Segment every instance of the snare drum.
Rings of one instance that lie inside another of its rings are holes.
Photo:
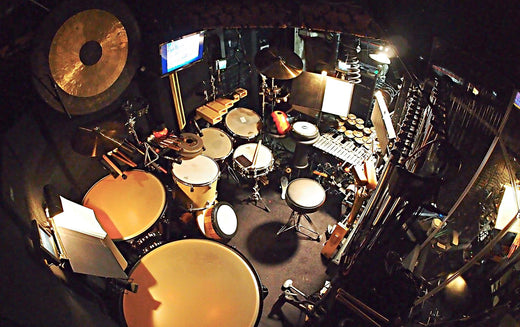
[[[260,145],[257,157],[256,163],[246,167],[236,160],[242,155],[252,162],[257,144],[258,143],[249,143],[240,146],[234,151],[233,158],[233,167],[238,170],[241,175],[247,178],[254,178],[266,175],[273,169],[274,162],[274,158],[270,149],[263,145]]]
[[[237,232],[238,222],[234,208],[228,202],[218,202],[215,206],[200,212],[197,216],[197,223],[201,231],[206,237],[221,241],[227,241],[233,238]]]
[[[175,195],[183,204],[185,208],[190,211],[203,210],[214,204],[217,196],[217,183],[220,173],[220,169],[216,162],[212,159],[202,155],[188,160],[183,160],[181,164],[173,164],[172,169],[172,176],[179,190]]]
[[[103,178],[94,184],[86,194],[83,200],[83,205],[93,210],[99,222],[110,238],[115,241],[134,239],[152,227],[159,218],[163,215],[166,205],[166,195],[164,187],[158,178],[151,174],[141,170],[132,170],[124,173],[128,177],[123,180],[119,175],[116,179],[109,175]]]
[[[263,305],[260,281],[253,267],[239,252],[230,247],[215,241],[199,239],[186,239],[162,245],[144,256],[134,267],[128,278],[140,286],[137,293],[125,292],[122,296],[122,313],[128,327],[153,327],[190,326],[204,327],[211,326],[245,327],[258,325]]]
[[[231,110],[225,117],[225,125],[228,130],[232,135],[232,136],[247,140],[251,140],[255,138],[259,133],[262,128],[262,124],[260,116],[257,113],[250,109],[244,108],[239,107]]]
[[[217,128],[210,127],[208,128],[202,129],[202,138],[204,147],[203,154],[217,161],[221,161],[226,159],[231,153],[233,149],[233,144],[230,136],[223,131]]]

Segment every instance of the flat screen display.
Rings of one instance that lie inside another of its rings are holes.
[[[183,37],[160,45],[160,51],[162,71],[162,76],[163,76],[186,67],[189,65],[202,59],[203,54],[204,32],[199,32],[193,34],[187,35]]]

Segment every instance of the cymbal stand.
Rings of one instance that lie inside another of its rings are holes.
[[[267,90],[268,92],[267,78],[265,75],[261,74],[260,75],[262,79],[262,83],[261,87],[262,91],[261,93],[262,97],[262,122],[263,126],[266,126],[265,117],[266,96],[266,94]]]

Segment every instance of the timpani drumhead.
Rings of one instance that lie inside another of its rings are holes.
[[[139,285],[137,293],[124,292],[122,300],[123,314],[128,327],[198,327],[215,326],[238,327],[255,326],[261,311],[260,285],[253,268],[232,248],[211,240],[193,239],[185,239],[163,245],[147,254],[138,262],[129,276],[130,280]]]
[[[110,238],[115,241],[122,240],[128,240],[137,236],[144,232],[153,225],[162,214],[164,210],[166,202],[166,195],[165,190],[161,182],[158,178],[151,174],[141,170],[132,170],[125,172],[127,178],[123,180],[119,175],[116,179],[111,175],[106,176],[94,184],[86,194],[83,200],[83,205],[93,210],[99,222]]]
[[[219,167],[213,159],[202,155],[200,155],[194,158],[186,160],[182,160],[181,164],[174,163],[172,166],[172,172],[175,180],[185,185],[192,186],[202,186],[211,184],[219,177]]]
[[[253,138],[257,136],[261,129],[261,119],[259,115],[251,109],[243,108],[238,107],[232,110],[226,115],[225,120],[225,124],[230,132],[237,136],[248,140]]]
[[[226,133],[221,130],[217,128],[212,127],[208,128],[202,129],[202,137],[204,147],[203,154],[215,160],[220,160],[224,159],[228,157],[232,151],[233,146],[232,142],[230,138]]]
[[[248,170],[261,169],[269,168],[273,160],[273,156],[269,148],[261,144],[260,145],[256,162],[247,168]],[[233,159],[235,159],[241,155],[243,155],[252,162],[256,148],[258,144],[256,143],[249,143],[240,146],[235,150],[233,155]]]

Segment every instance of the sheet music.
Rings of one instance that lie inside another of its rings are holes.
[[[354,84],[348,82],[337,78],[327,77],[326,84],[322,106],[322,112],[328,113],[340,116],[347,116],[350,110],[350,109],[354,87]]]
[[[103,239],[108,235],[101,226],[98,221],[93,210],[71,201],[61,196],[60,196],[63,212],[53,217],[55,225],[92,236],[98,238]]]

